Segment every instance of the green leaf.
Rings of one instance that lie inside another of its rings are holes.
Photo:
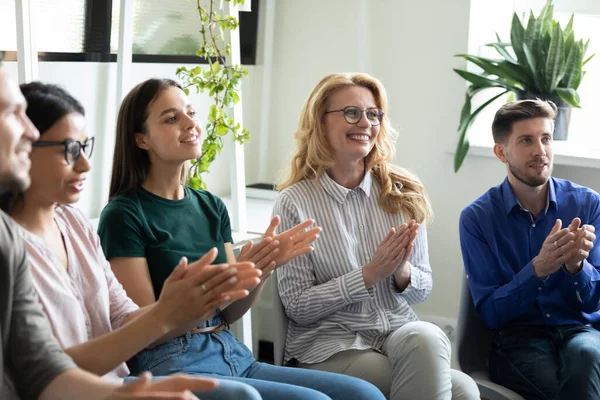
[[[549,31],[553,20],[553,16],[554,6],[551,0],[548,0],[543,8],[540,13],[539,18],[541,25],[541,36],[545,35],[545,33]]]
[[[216,106],[211,104],[208,117],[208,121],[213,124],[214,124],[217,118],[218,111]]]
[[[463,78],[478,87],[484,88],[493,87],[501,87],[509,90],[518,92],[521,91],[519,88],[501,81],[497,80],[490,79],[464,70],[454,69],[455,72]]]
[[[509,91],[506,90],[488,100],[475,110],[473,113],[468,116],[468,119],[460,124],[462,130],[459,131],[459,139],[454,159],[454,168],[455,174],[459,170],[463,163],[469,148],[469,142],[466,134],[468,129],[472,124],[475,119],[480,112],[491,103]],[[468,108],[470,109],[471,105],[470,104],[471,99],[468,95],[462,110],[464,111],[467,106],[467,102],[469,103]]]
[[[534,55],[539,55],[539,51],[541,46],[542,37],[542,21],[535,18],[533,12],[530,12],[530,15],[527,27],[525,31],[524,45],[523,45],[526,56],[528,55],[525,50],[526,46]]]
[[[185,87],[187,88],[184,88],[184,93],[189,96],[189,88]]]
[[[574,62],[575,65],[573,71],[566,84],[565,87],[570,88],[577,90],[580,84],[583,77],[582,63],[584,54],[584,46],[582,40],[578,41],[573,49],[575,59]]]
[[[459,54],[458,56],[463,58],[477,65],[484,70],[485,73],[489,75],[495,75],[501,80],[508,81],[509,84],[520,84],[523,86],[529,86],[528,81],[531,78],[524,74],[519,66],[504,60],[495,60],[464,54]]]
[[[558,87],[568,88],[572,86],[575,79],[575,75],[577,75],[581,69],[581,61],[580,48],[574,43],[573,43],[567,56],[565,63],[565,69],[563,77],[559,83]]]
[[[553,30],[548,54],[545,67],[545,87],[548,93],[554,92],[557,86],[564,76],[565,70],[564,47],[564,43],[563,34],[559,23],[556,29]]]
[[[538,78],[536,58],[535,57],[529,48],[527,44],[523,43],[523,49],[527,63],[526,65],[529,67],[529,70],[533,77],[535,85],[533,89],[541,93],[543,85],[542,85]]]
[[[515,12],[513,15],[511,30],[511,43],[517,57],[517,59],[521,65],[527,65],[526,61],[526,57],[523,49],[523,45],[525,37],[525,31],[523,26],[519,18]]]
[[[225,136],[229,131],[229,127],[225,124],[220,123],[216,125],[216,133],[220,136]]]
[[[564,32],[565,37],[572,33],[573,33],[573,26],[574,18],[574,14],[572,14],[567,25],[566,26]]]
[[[217,74],[221,69],[221,66],[218,60],[211,64],[211,71],[213,74]]]
[[[597,54],[593,54],[589,57],[584,61],[583,60],[582,66],[584,66]]]
[[[557,88],[555,92],[560,98],[568,104],[573,107],[580,108],[580,100],[579,96],[575,90],[571,88]]]
[[[485,45],[489,47],[494,47],[495,50],[507,61],[512,63],[517,64],[517,60],[506,50],[506,47],[498,43],[490,43]]]

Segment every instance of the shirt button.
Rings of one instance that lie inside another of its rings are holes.
[[[533,225],[532,223],[532,227],[535,228],[536,226],[535,222]]]
[[[365,227],[363,225],[359,225],[359,228],[362,229]]]
[[[542,289],[542,287],[538,287],[538,291],[541,291]]]
[[[577,284],[578,286],[578,282],[574,282],[575,287]]]
[[[547,318],[550,318],[550,314],[548,312],[546,315]]]

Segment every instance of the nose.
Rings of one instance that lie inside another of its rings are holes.
[[[366,111],[362,111],[360,120],[358,122],[356,125],[360,127],[363,127],[370,128],[372,125],[369,120],[368,120],[366,115]]]
[[[546,156],[546,147],[541,138],[540,139],[536,141],[534,146],[532,150],[532,155],[542,157]]]
[[[22,126],[24,130],[23,129],[22,139],[32,142],[36,142],[39,138],[39,132],[32,122],[24,112],[21,121]]]
[[[75,161],[74,166],[75,170],[79,172],[88,172],[91,168],[91,164],[89,158],[87,157],[82,148],[79,158]]]
[[[197,124],[197,121],[191,116],[187,114],[185,114],[185,118],[183,119],[185,128],[186,130],[190,130],[194,128]]]

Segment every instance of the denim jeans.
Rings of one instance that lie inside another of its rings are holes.
[[[262,398],[256,389],[248,385],[241,382],[231,381],[219,379],[217,378],[218,382],[218,387],[214,390],[210,392],[204,392],[194,393],[197,397],[203,400],[235,399],[236,400],[261,400]],[[127,384],[139,378],[131,376],[125,378],[124,383]],[[167,378],[162,376],[152,376],[153,381],[156,381]],[[207,376],[214,379],[215,377]]]
[[[600,399],[600,332],[592,327],[576,325],[554,327],[532,326],[509,327],[497,332],[492,347],[490,357],[490,378],[495,382],[517,392],[527,399],[566,399],[573,400]]]
[[[227,329],[215,334],[186,334],[154,348],[145,350],[135,357],[137,371],[150,371],[156,376],[167,376],[176,373],[184,373],[192,375],[201,375],[213,377],[224,383],[223,388],[207,393],[201,394],[203,400],[229,399],[255,399],[251,393],[229,397],[227,390],[236,390],[243,392],[248,386],[257,390],[263,400],[345,400],[349,399],[364,400],[372,400],[385,399],[382,393],[373,385],[360,379],[339,374],[295,368],[281,367],[257,362],[247,347],[237,340],[231,332]],[[206,325],[217,325],[223,320],[218,315]]]

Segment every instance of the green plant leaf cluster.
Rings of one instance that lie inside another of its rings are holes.
[[[196,52],[197,56],[204,58],[208,61],[208,66],[203,68],[199,66],[193,68],[179,67],[175,72],[184,85],[184,90],[188,95],[191,89],[195,89],[197,94],[207,92],[213,102],[209,110],[202,148],[202,155],[197,159],[192,161],[188,184],[192,187],[199,189],[207,189],[201,175],[209,171],[210,166],[223,149],[225,137],[231,132],[233,141],[242,144],[250,139],[250,133],[228,115],[227,110],[240,100],[240,91],[241,79],[248,75],[248,70],[240,65],[231,65],[227,63],[227,58],[231,53],[231,47],[229,43],[225,43],[225,31],[238,29],[239,23],[237,19],[229,15],[221,14],[217,6],[218,0],[210,0],[205,7],[197,0],[197,8],[201,25],[200,32],[202,40],[200,49]],[[243,4],[245,0],[224,0],[234,5]]]
[[[594,55],[585,58],[590,41],[576,40],[573,29],[573,14],[564,29],[553,18],[554,6],[552,0],[548,0],[537,18],[531,11],[526,26],[521,21],[517,14],[513,14],[510,42],[503,42],[497,34],[497,41],[486,45],[495,49],[500,57],[494,59],[465,54],[456,55],[479,67],[482,72],[474,73],[459,69],[453,69],[457,74],[470,83],[467,89],[465,101],[460,117],[459,138],[454,160],[455,173],[459,170],[469,149],[468,131],[479,112],[499,97],[507,93],[512,93],[518,97],[530,93],[542,96],[556,95],[571,107],[580,107],[580,99],[577,90],[585,73],[582,69]],[[471,110],[471,102],[475,94],[490,88],[503,91],[490,98],[474,111]]]

